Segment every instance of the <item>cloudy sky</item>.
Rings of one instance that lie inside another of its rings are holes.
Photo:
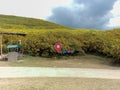
[[[44,19],[50,21],[61,24],[71,27],[78,28],[83,28],[98,29],[105,30],[103,29],[115,28],[120,27],[120,0],[0,0],[0,14],[13,15],[29,17]]]

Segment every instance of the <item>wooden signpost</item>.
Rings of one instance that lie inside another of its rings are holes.
[[[0,47],[1,57],[2,59],[2,35],[0,35]]]

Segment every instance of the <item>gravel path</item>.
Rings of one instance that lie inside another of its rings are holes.
[[[112,79],[120,79],[120,70],[116,70],[100,69],[89,69],[85,68],[87,69],[79,68],[50,68],[44,67],[46,68],[38,67],[0,67],[0,78],[14,78],[29,77],[75,77],[90,78],[97,78]]]

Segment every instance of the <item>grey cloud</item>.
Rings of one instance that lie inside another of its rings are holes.
[[[112,10],[113,6],[116,1],[117,0],[72,0],[74,1],[72,5],[72,8],[66,7],[58,7],[54,9],[53,9],[52,13],[53,13],[48,19],[48,20],[56,23],[65,25],[66,26],[77,28],[88,28],[93,29],[91,28],[100,29],[106,29],[106,27],[110,19],[110,11]]]

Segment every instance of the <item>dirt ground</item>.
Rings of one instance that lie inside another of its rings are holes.
[[[0,90],[120,90],[120,79],[102,79],[84,78],[72,78],[68,77],[62,78],[50,78],[46,77],[44,78],[40,77],[36,78],[38,77],[34,78],[8,78],[4,79],[0,78]],[[58,67],[63,68],[61,67],[68,68],[88,68],[105,69],[120,69],[120,67],[111,66],[109,62],[112,60],[110,59],[109,59],[97,56],[91,55],[86,55],[88,56],[83,56],[72,58],[67,59],[65,58],[59,59],[59,60],[55,58],[49,59],[37,57],[33,57],[27,56],[29,57],[24,57],[24,59],[23,60],[18,62],[14,62],[0,61],[0,66],[5,66],[3,67],[9,66],[22,67],[20,66],[39,67]]]
[[[120,80],[114,80],[110,79],[112,80],[104,79],[97,79],[75,78],[21,78],[17,79],[17,78],[15,79],[0,79],[0,90],[120,90]]]
[[[64,68],[88,68],[103,69],[120,69],[120,67],[112,66],[110,62],[111,62],[112,59],[102,57],[93,55],[86,55],[84,56],[79,56],[71,57],[67,58],[69,57],[64,57],[60,59],[55,58],[57,57],[49,58],[44,58],[38,57],[26,56],[22,58],[22,59],[17,62],[16,62],[0,61],[0,66],[4,66],[4,67],[8,66],[23,67],[49,67]]]

